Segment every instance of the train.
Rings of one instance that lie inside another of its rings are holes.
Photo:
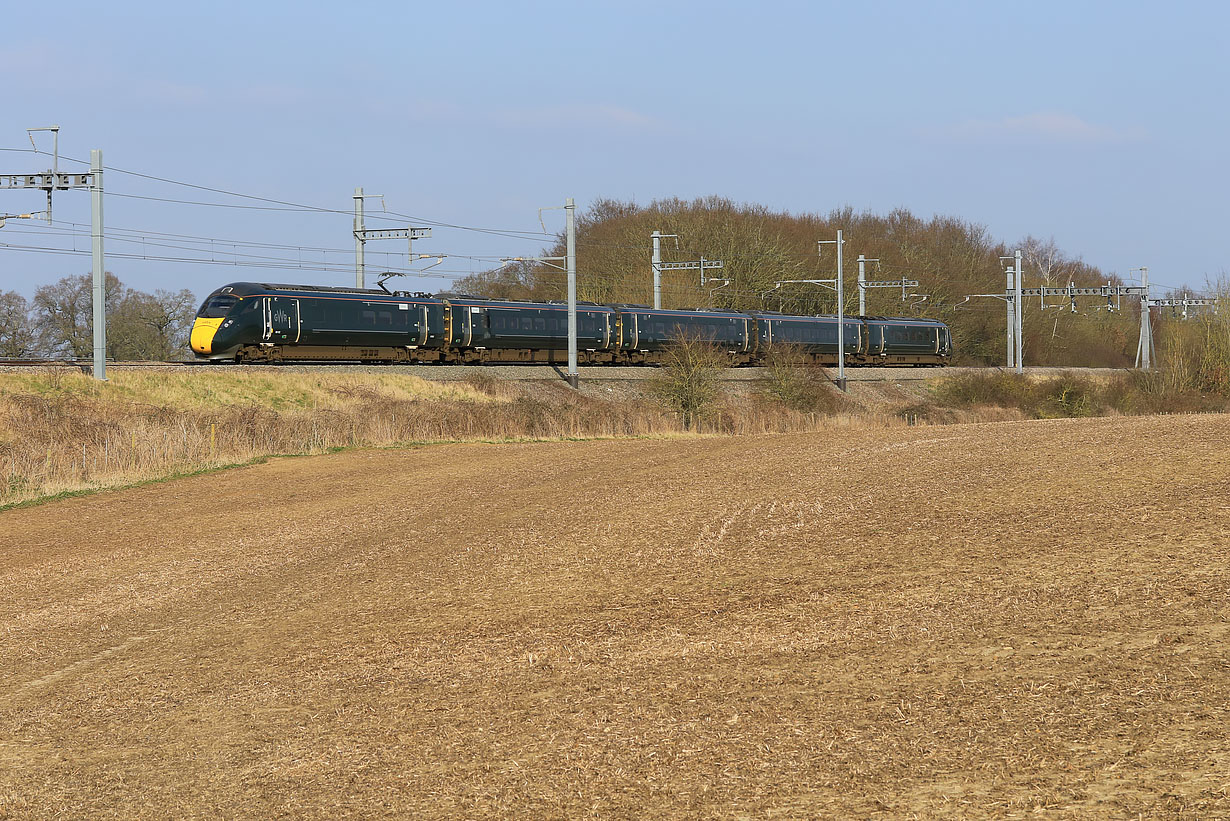
[[[234,282],[211,292],[199,309],[190,334],[190,345],[198,360],[261,364],[293,362],[387,364],[563,363],[567,361],[568,311],[565,303],[498,300],[463,294],[431,294],[355,288]],[[577,302],[577,362],[592,365],[662,364],[669,343],[685,334],[703,338],[726,353],[732,366],[761,364],[774,346],[790,345],[806,359],[821,364],[836,364],[838,351],[838,319],[834,316],[798,316],[769,311],[661,310],[642,305]],[[847,366],[945,366],[954,349],[948,325],[932,319],[882,316],[844,317],[843,343]]]

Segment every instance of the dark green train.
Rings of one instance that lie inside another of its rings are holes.
[[[567,308],[563,303],[517,302],[447,294],[431,295],[356,289],[239,282],[220,287],[205,300],[194,323],[190,344],[199,359],[255,363],[304,362],[438,363],[554,363],[567,361]],[[815,362],[833,364],[837,361],[838,323],[834,316],[793,316],[777,313],[653,309],[642,305],[579,303],[577,309],[578,361],[582,364],[652,364],[661,361],[664,347],[684,333],[705,338],[728,354],[732,365],[758,364],[773,345],[790,344]],[[948,326],[936,320],[891,317],[846,317],[843,334],[848,366],[943,366],[950,361],[953,346]]]

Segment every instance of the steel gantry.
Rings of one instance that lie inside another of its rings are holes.
[[[655,309],[661,309],[660,293],[660,271],[667,270],[700,270],[700,287],[704,288],[709,282],[721,282],[725,285],[729,284],[731,280],[727,279],[706,276],[706,270],[718,270],[724,268],[724,262],[720,260],[707,259],[702,256],[698,260],[679,262],[658,262],[655,266],[655,271],[658,275],[655,279],[654,303]]]
[[[408,227],[404,229],[366,229],[364,219],[364,198],[380,198],[383,202],[383,195],[375,195],[365,194],[362,187],[356,187],[354,195],[354,225],[353,232],[355,240],[356,260],[355,264],[356,278],[356,288],[365,289],[365,245],[369,240],[390,239],[407,239],[407,253],[410,263],[416,260],[413,250],[413,240],[432,237],[431,228],[420,228]],[[416,258],[426,258],[437,255],[421,255]]]
[[[106,381],[105,350],[106,346],[105,283],[103,241],[103,171],[101,150],[92,149],[90,153],[90,171],[86,173],[67,173],[58,171],[58,125],[43,129],[30,129],[30,131],[52,131],[56,136],[55,165],[49,171],[31,174],[12,174],[0,175],[0,189],[36,189],[46,192],[48,205],[46,214],[47,222],[51,222],[51,203],[53,190],[88,189],[91,193],[92,285],[93,366],[93,376],[100,381]]]
[[[1154,350],[1150,310],[1155,307],[1183,307],[1185,319],[1189,307],[1217,305],[1217,300],[1209,298],[1151,298],[1147,267],[1140,268],[1141,285],[1115,285],[1109,282],[1102,286],[1077,286],[1071,282],[1062,287],[1022,288],[1020,273],[1020,251],[1011,258],[1017,261],[1015,266],[1009,268],[1007,286],[1003,294],[978,294],[967,296],[965,301],[977,297],[1003,299],[1007,304],[1008,367],[1015,367],[1018,373],[1022,371],[1022,330],[1024,299],[1030,297],[1057,297],[1065,299],[1072,313],[1077,311],[1076,298],[1096,297],[1105,300],[1107,311],[1121,311],[1123,297],[1139,299],[1141,322],[1135,366],[1145,370],[1152,369]]]
[[[898,280],[879,281],[866,279],[865,263],[874,262],[878,264],[880,260],[876,258],[866,258],[862,253],[857,257],[858,271],[859,316],[867,316],[866,299],[866,293],[868,289],[877,288],[900,288],[902,293],[902,303],[908,299],[908,289],[919,287],[919,281],[903,277]]]

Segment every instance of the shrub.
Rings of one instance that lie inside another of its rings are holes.
[[[1103,409],[1098,400],[1098,388],[1089,377],[1064,374],[1058,378],[1035,384],[1034,415],[1043,418],[1064,418],[1093,416]]]
[[[934,390],[935,399],[940,404],[961,407],[971,407],[981,405],[991,405],[1003,407],[1018,407],[1024,410],[1033,408],[1032,387],[1027,377],[1010,372],[997,371],[993,372],[970,372],[956,375],[942,380]]]
[[[685,430],[690,430],[700,421],[711,414],[721,394],[721,378],[728,365],[726,355],[700,335],[686,331],[680,333],[665,349],[665,366],[650,380],[650,391],[681,417]]]
[[[758,387],[762,394],[777,400],[793,410],[826,414],[835,413],[841,405],[841,397],[832,384],[832,379],[825,368],[809,360],[806,354],[796,345],[780,344],[771,347],[767,353],[761,377],[758,381]]]

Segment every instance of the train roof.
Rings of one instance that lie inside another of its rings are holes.
[[[646,305],[634,304],[614,304],[613,307],[640,313],[676,316],[692,316],[703,315],[727,318],[745,318],[750,315],[745,312],[702,309],[696,308],[656,309]]]
[[[239,295],[246,295],[275,292],[293,291],[298,292],[318,292],[383,297],[388,298],[390,294],[382,290],[347,287],[306,285],[247,282],[232,282],[218,288],[213,293],[233,293]]]
[[[943,321],[931,318],[890,316],[867,316],[863,318],[869,321],[886,322],[905,322],[915,324],[935,325],[939,326],[946,325]]]
[[[285,290],[315,292],[340,293],[381,296],[386,297],[391,295],[388,291],[376,289],[362,289],[355,287],[305,285],[258,283],[259,287],[269,290]]]

